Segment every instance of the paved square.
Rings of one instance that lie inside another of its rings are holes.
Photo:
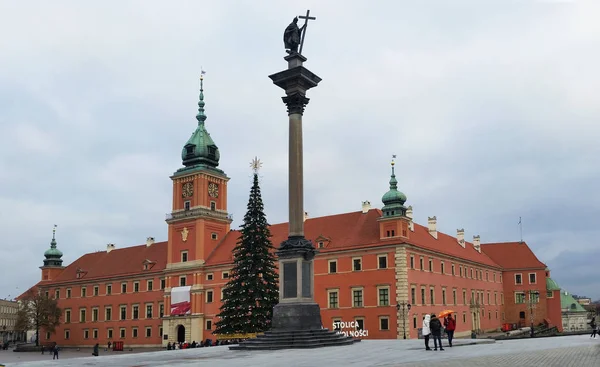
[[[165,366],[182,367],[209,365],[223,367],[256,366],[265,367],[287,366],[292,367],[312,367],[325,365],[329,367],[370,367],[398,366],[407,367],[425,366],[472,367],[503,366],[584,367],[600,366],[600,339],[590,339],[588,335],[578,336],[543,338],[492,342],[484,339],[476,340],[478,344],[446,347],[444,351],[424,351],[423,340],[367,340],[351,346],[304,350],[259,351],[250,352],[242,351],[231,351],[225,346],[172,351],[164,351],[116,355],[116,353],[96,357],[70,358],[52,361],[51,357],[29,362],[1,360],[17,354],[13,352],[0,352],[0,363],[4,362],[6,366],[39,367],[52,366],[71,367],[94,366],[129,367],[146,367]],[[75,357],[77,352],[64,351],[63,356]],[[467,339],[458,339],[455,344],[473,342]],[[34,358],[43,357],[36,354]]]

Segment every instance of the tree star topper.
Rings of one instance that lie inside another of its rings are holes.
[[[259,169],[262,167],[262,163],[255,155],[255,158],[251,161],[250,166],[254,172],[254,173],[258,173]]]

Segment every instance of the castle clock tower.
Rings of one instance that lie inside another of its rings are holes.
[[[173,184],[173,199],[172,212],[167,215],[168,231],[168,248],[165,291],[165,317],[162,325],[169,339],[163,341],[202,340],[203,316],[203,289],[202,285],[203,266],[207,257],[229,231],[232,220],[227,211],[227,183],[229,179],[223,171],[218,168],[220,156],[219,150],[207,130],[205,124],[207,117],[204,110],[203,77],[201,83],[197,119],[198,125],[184,146],[182,152],[183,167],[177,170],[171,177]]]
[[[168,241],[168,264],[174,266],[178,264],[187,262],[189,266],[194,265],[201,265],[216,245],[225,235],[229,231],[231,219],[227,212],[227,183],[229,179],[223,171],[218,168],[220,156],[219,150],[206,129],[205,122],[207,118],[204,109],[203,79],[201,85],[198,107],[199,111],[196,117],[199,124],[183,148],[182,153],[183,168],[178,169],[171,178],[173,182],[173,202],[172,211],[166,220],[169,226]]]

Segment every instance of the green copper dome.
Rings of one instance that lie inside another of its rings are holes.
[[[407,199],[406,195],[397,189],[397,185],[398,181],[396,179],[394,165],[396,164],[392,161],[392,172],[391,177],[389,182],[390,186],[389,191],[384,194],[382,198],[382,201],[384,205],[382,209],[384,216],[389,216],[404,215],[406,210],[404,204]]]
[[[220,154],[218,148],[207,131],[205,125],[206,116],[204,110],[205,105],[203,91],[203,81],[201,78],[201,85],[198,105],[199,109],[197,116],[198,126],[182,149],[182,157],[183,165],[187,168],[198,167],[196,166],[216,168],[219,164]]]
[[[547,277],[546,280],[546,287],[547,291],[552,291],[559,290],[561,289],[557,283],[552,279],[549,277]]]
[[[56,225],[53,230],[53,235],[49,249],[45,251],[44,255],[45,259],[44,262],[44,266],[62,266],[63,259],[61,259],[63,255],[61,251],[57,249],[57,243],[55,237]]]

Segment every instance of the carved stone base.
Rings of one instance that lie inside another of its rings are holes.
[[[276,253],[279,258],[289,258],[302,257],[306,260],[312,260],[315,256],[317,252],[313,245],[311,241],[307,239],[302,236],[290,236],[287,240],[283,241],[280,246]]]
[[[320,308],[317,303],[279,303],[273,308],[272,329],[274,331],[298,330],[321,329],[322,325],[321,319]]]

